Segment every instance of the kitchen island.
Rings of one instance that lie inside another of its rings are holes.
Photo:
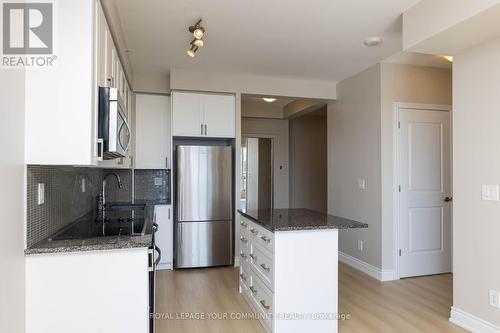
[[[327,332],[338,332],[338,321],[344,317],[338,313],[338,245],[339,229],[368,228],[366,224],[306,209],[259,209],[257,210],[239,210],[240,229],[239,233],[240,253],[240,292],[251,306],[256,316],[268,332]]]

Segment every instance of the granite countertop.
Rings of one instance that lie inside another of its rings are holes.
[[[163,201],[145,201],[136,203],[147,204],[144,213],[144,217],[146,226],[144,235],[131,235],[111,236],[88,238],[57,240],[52,240],[53,235],[24,250],[26,255],[75,252],[88,251],[92,251],[133,248],[150,247],[152,243],[152,226],[154,210],[155,205],[167,204]]]
[[[368,224],[347,219],[340,217],[314,211],[307,209],[300,208],[296,209],[272,209],[244,210],[237,210],[241,215],[254,221],[260,225],[273,232],[278,231],[309,230],[334,229],[343,229],[368,228]]]

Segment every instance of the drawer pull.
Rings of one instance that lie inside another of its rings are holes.
[[[249,288],[252,294],[256,294],[257,293],[257,289],[256,289],[252,286],[249,287]]]
[[[264,309],[269,310],[270,308],[270,306],[265,304],[265,301],[264,300],[260,300],[260,303]]]
[[[242,221],[240,221],[240,225],[244,227],[247,227],[248,225],[248,224]]]
[[[240,274],[240,278],[245,281],[247,280],[247,279],[244,274]]]
[[[269,243],[270,243],[271,240],[269,240],[271,239],[265,236],[261,236],[261,238],[264,242]]]
[[[268,267],[264,264],[259,265],[265,270],[268,272],[270,272],[270,267]]]
[[[255,261],[257,260],[257,256],[256,256],[252,254],[248,255]]]
[[[243,243],[247,243],[248,241],[245,237],[241,236],[240,239]]]
[[[241,252],[240,254],[241,258],[242,258],[246,259],[247,257],[247,255],[245,253]]]
[[[252,232],[254,234],[258,234],[258,231],[253,228],[250,228],[250,232]]]

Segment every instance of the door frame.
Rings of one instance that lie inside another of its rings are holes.
[[[395,278],[400,280],[400,258],[399,254],[400,244],[400,205],[399,194],[400,174],[399,170],[400,162],[400,155],[399,146],[400,142],[399,133],[400,109],[414,109],[441,112],[449,112],[450,122],[450,177],[451,191],[453,194],[453,120],[452,105],[429,104],[415,103],[393,102],[393,154],[394,162],[393,166],[394,170],[393,177],[393,198],[394,234],[394,258],[396,274]],[[453,209],[450,214],[451,222],[451,259],[453,263]],[[453,272],[453,264],[451,266]]]
[[[276,135],[274,134],[251,133],[242,133],[241,135],[239,155],[241,160],[241,143],[244,138],[256,138],[271,139],[271,178],[272,176],[271,183],[271,190],[272,194],[271,199],[271,207],[274,208],[274,204],[275,202],[274,198],[275,180],[275,163],[274,159]],[[240,168],[239,180],[241,181],[241,170]],[[247,196],[248,194],[248,183],[247,185]],[[248,168],[247,171],[248,173]]]

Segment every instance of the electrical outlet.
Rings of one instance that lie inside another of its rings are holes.
[[[500,308],[499,300],[500,294],[499,292],[490,289],[489,292],[489,304],[493,307]]]
[[[357,242],[357,246],[358,250],[362,252],[364,247],[364,243],[363,240],[358,240]]]
[[[164,183],[163,182],[162,178],[159,177],[155,177],[154,180],[154,185],[156,186],[160,186]]]
[[[43,183],[38,183],[37,204],[40,205],[44,204],[45,200],[45,188]]]
[[[482,187],[482,200],[485,201],[494,201],[498,202],[499,200],[499,186],[497,185],[487,185],[483,184]]]

